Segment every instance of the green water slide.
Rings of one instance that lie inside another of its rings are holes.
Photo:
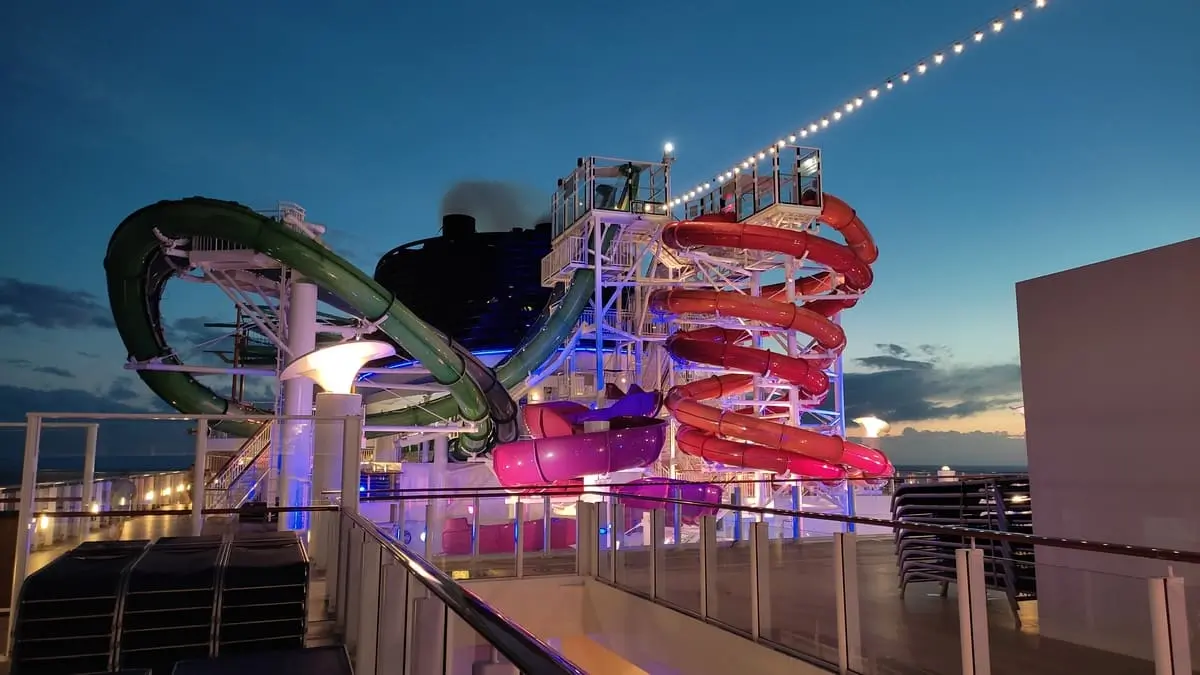
[[[181,363],[164,337],[159,302],[167,281],[183,269],[184,260],[171,258],[164,250],[163,240],[184,240],[196,237],[214,237],[261,253],[294,270],[340,299],[362,317],[378,324],[379,330],[422,364],[436,381],[447,386],[450,394],[418,406],[369,415],[368,425],[425,425],[456,417],[477,424],[476,430],[460,437],[461,448],[471,454],[487,450],[498,440],[494,418],[496,393],[518,392],[526,378],[544,363],[567,341],[594,292],[594,269],[577,269],[556,307],[548,307],[519,347],[491,372],[396,300],[392,293],[322,244],[279,221],[237,203],[198,197],[152,204],[130,215],[120,224],[110,240],[104,263],[113,318],[132,361],[159,360],[167,365]],[[139,370],[139,376],[155,394],[184,414],[270,414],[221,396],[185,372]],[[599,206],[622,209],[636,193],[639,172],[632,166],[625,190]],[[222,430],[246,437],[258,428],[251,422],[223,422]],[[610,227],[602,244],[605,251],[618,231]]]

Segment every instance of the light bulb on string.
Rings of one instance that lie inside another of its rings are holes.
[[[841,120],[846,115],[870,102],[879,100],[884,92],[894,90],[897,81],[902,84],[910,82],[913,73],[923,75],[928,73],[930,64],[941,65],[946,62],[948,54],[960,55],[964,53],[966,44],[970,42],[981,43],[988,32],[1000,34],[1006,27],[1004,17],[994,17],[985,24],[968,33],[967,37],[950,42],[941,49],[930,52],[928,57],[917,62],[875,86],[865,90],[864,94],[851,97],[834,111],[797,129],[783,137],[788,141],[779,140],[752,154],[744,161],[719,176],[718,180],[725,180],[739,174],[742,169],[749,169],[767,156],[779,154],[789,143],[794,143],[799,139],[805,139]],[[1031,11],[1046,8],[1049,0],[1026,0],[1006,16],[1015,24],[1029,18]],[[702,195],[709,187],[699,183],[693,191]]]

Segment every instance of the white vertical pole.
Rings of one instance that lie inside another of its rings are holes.
[[[1154,658],[1156,675],[1189,675],[1192,671],[1188,617],[1186,610],[1184,578],[1171,576],[1170,577],[1149,579],[1150,604]]]
[[[604,319],[603,284],[603,272],[601,259],[603,238],[602,233],[602,224],[599,218],[593,214],[591,218],[593,223],[593,256],[595,276],[594,283],[594,305],[595,365],[596,379],[595,384],[597,405],[601,407],[604,403],[605,378],[603,348],[603,323]]]
[[[718,610],[718,586],[717,581],[718,567],[716,531],[716,517],[712,515],[702,515],[700,525],[700,579],[701,585],[700,608],[701,618],[705,620],[716,617]]]
[[[82,481],[83,492],[81,496],[85,509],[89,509],[94,497],[94,479],[98,439],[98,424],[92,423],[86,427],[85,451]]]
[[[443,551],[442,537],[445,524],[446,500],[438,489],[446,487],[449,458],[449,438],[445,435],[438,435],[432,440],[433,460],[430,476],[430,487],[435,489],[431,491],[433,496],[429,502],[433,505],[432,518],[428,520],[426,537],[427,549],[431,555],[441,555]]]
[[[983,550],[973,548],[956,550],[956,583],[958,587],[958,604],[963,675],[990,675],[991,669],[984,569]]]
[[[306,486],[310,482],[313,460],[313,426],[311,420],[293,419],[286,422],[283,429],[273,428],[270,433],[282,432],[282,443],[272,439],[282,456],[278,484],[279,505],[284,507],[304,505]],[[292,360],[313,351],[316,344],[318,287],[293,272],[286,308],[287,344]],[[313,398],[314,384],[309,378],[299,377],[283,381],[283,416],[307,417],[313,415]],[[279,514],[277,521],[280,530],[303,528],[304,514]]]
[[[43,421],[40,415],[29,413],[27,417],[22,472],[22,480],[19,496],[18,517],[10,607],[11,627],[16,627],[16,612],[21,588],[27,572],[30,545],[33,532],[33,515],[40,442]],[[9,640],[7,653],[11,653],[12,640]]]
[[[361,415],[351,415],[344,418],[342,433],[341,498],[341,509],[349,513],[357,513],[359,509],[359,491],[361,475],[361,458],[362,428],[363,424]]]
[[[86,427],[84,464],[81,482],[81,491],[80,495],[81,513],[84,517],[79,522],[78,534],[81,541],[86,538],[90,530],[90,516],[94,495],[94,480],[98,438],[98,423],[91,423]]]
[[[208,419],[198,419],[196,425],[194,447],[194,463],[191,481],[191,532],[193,536],[198,536],[202,533],[203,525],[203,509],[206,501],[205,486],[205,472],[207,451]]]
[[[771,593],[769,580],[770,562],[768,547],[769,543],[769,524],[758,520],[750,525],[751,566],[750,570],[751,578],[750,605],[751,615],[751,638],[756,641],[765,635],[771,638],[771,609],[770,600]]]
[[[834,575],[839,655],[839,673],[862,672],[861,607],[859,600],[857,564],[857,548],[856,535],[849,533],[834,533]]]

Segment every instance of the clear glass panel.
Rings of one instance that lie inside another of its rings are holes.
[[[651,576],[652,550],[651,543],[654,537],[658,537],[660,544],[663,540],[663,533],[660,529],[656,534],[651,509],[635,508],[626,505],[623,510],[624,520],[620,529],[621,535],[618,543],[616,581],[619,586],[636,593],[649,596],[653,593]]]
[[[378,636],[376,644],[376,673],[405,673],[404,664],[407,642],[407,623],[410,618],[408,595],[408,572],[402,565],[385,561],[381,573]]]
[[[444,499],[444,515],[435,511],[434,522],[442,521],[441,548],[446,554],[438,560],[440,566],[457,580],[512,577],[516,575],[516,500],[503,494],[484,496]],[[525,549],[529,550],[530,542],[527,530]]]
[[[857,581],[857,601],[848,597],[848,612],[857,616],[861,655],[851,655],[851,668],[865,675],[880,675],[917,668],[921,672],[939,675],[956,675],[962,672],[960,647],[958,602],[955,584],[953,551],[946,552],[937,547],[927,547],[922,541],[902,539],[899,548],[893,536],[857,535],[855,547],[856,568],[847,570]]]
[[[838,663],[838,641],[833,540],[829,537],[813,537],[771,539],[767,546],[763,592],[767,597],[763,598],[764,629],[762,637],[813,658],[831,663]]]
[[[1037,547],[1038,562],[1034,562],[1032,548],[1014,552],[1012,546],[995,546],[985,550],[985,577],[988,583],[989,633],[993,674],[1045,675],[1074,672],[1102,675],[1151,675],[1154,671],[1148,578],[1151,568],[1161,567],[1162,576],[1166,576],[1166,564],[1102,554]],[[1149,572],[1146,576],[1118,574],[1083,567],[1140,569]],[[1052,565],[1039,560],[1048,558]]]
[[[681,508],[677,505],[666,509],[656,593],[657,599],[687,612],[698,614],[701,609],[700,536],[701,532],[699,519],[684,520]]]
[[[749,633],[751,629],[751,587],[749,530],[752,521],[735,512],[720,522],[717,535],[716,568],[708,573],[715,576],[715,598],[711,594],[708,600],[708,617],[737,631]]]
[[[525,504],[524,561],[523,572],[524,576],[571,575],[576,574],[576,543],[577,529],[574,513],[576,502],[562,499],[555,501],[549,496],[527,499]]]
[[[445,655],[446,661],[445,673],[477,673],[490,672],[487,666],[495,664],[511,664],[508,660],[496,650],[492,646],[486,638],[475,630],[459,617],[451,612],[447,620],[447,639]],[[497,672],[509,672],[506,667]]]

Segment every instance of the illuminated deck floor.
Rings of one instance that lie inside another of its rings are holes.
[[[861,632],[866,674],[960,674],[958,602],[953,584],[947,597],[941,597],[936,583],[912,585],[901,598],[892,540],[860,538],[857,551]],[[836,663],[837,649],[832,543],[820,540],[778,546],[772,551],[770,575],[770,639],[800,652]],[[989,603],[990,645],[994,675],[1060,675],[1067,672],[1101,675],[1152,675],[1155,671],[1151,662],[1041,637],[1038,633],[1036,602],[1021,603],[1022,626],[1018,628],[1005,598],[995,593]],[[748,633],[750,625],[749,549],[722,544],[718,557],[716,609],[709,612],[727,627]],[[667,571],[660,581],[660,597],[681,609],[698,613],[700,597],[699,555],[696,549],[666,552]],[[474,578],[514,576],[513,559],[441,561],[447,570]],[[650,593],[649,555],[644,552],[628,551],[617,574],[622,586]],[[575,554],[528,553],[525,559],[525,575],[574,574]]]

